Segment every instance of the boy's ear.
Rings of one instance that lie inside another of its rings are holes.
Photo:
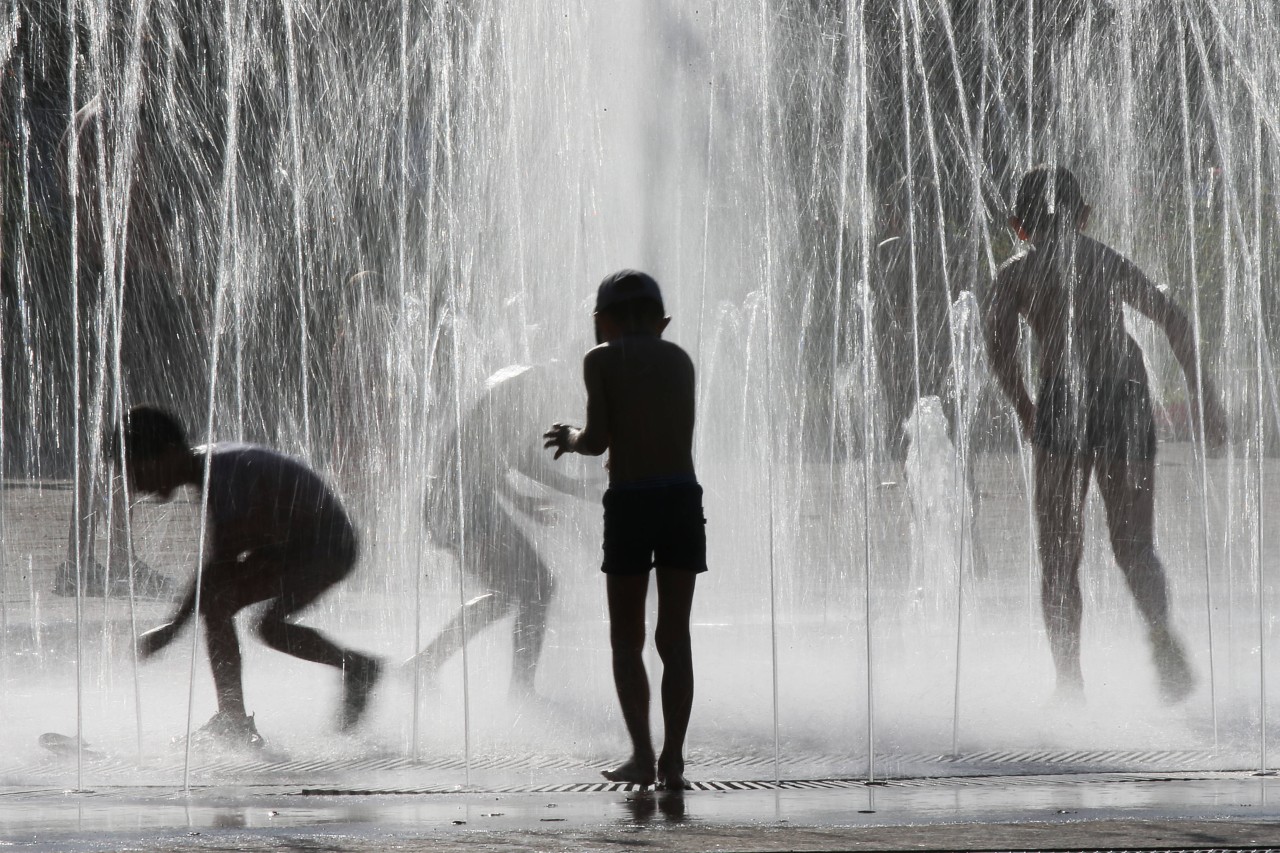
[[[1010,216],[1007,221],[1009,225],[1014,231],[1018,238],[1023,241],[1027,241],[1030,239],[1022,224],[1018,218],[1014,216]]]
[[[657,325],[657,330],[660,335],[667,328],[670,323],[672,318],[669,316],[664,316],[661,320]]]
[[[1091,206],[1087,205],[1083,205],[1078,217],[1078,230],[1084,231],[1087,226],[1092,210]]]

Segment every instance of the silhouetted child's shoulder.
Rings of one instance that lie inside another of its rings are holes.
[[[588,371],[599,370],[601,383],[620,398],[644,398],[646,404],[662,407],[677,404],[684,392],[692,393],[694,380],[694,364],[688,353],[678,345],[654,335],[629,335],[594,348],[587,354],[585,363]]]
[[[1125,255],[1108,244],[1084,234],[1078,234],[1077,239],[1077,251],[1096,269],[1114,278],[1123,277],[1136,277],[1145,279],[1136,263]]]
[[[628,365],[643,366],[647,369],[667,369],[678,370],[684,368],[693,369],[693,362],[688,353],[676,343],[664,339],[655,335],[631,335],[598,345],[589,350],[586,357]]]

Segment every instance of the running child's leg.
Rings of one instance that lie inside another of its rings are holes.
[[[433,678],[438,670],[467,643],[475,636],[505,616],[512,605],[506,598],[493,591],[487,591],[466,601],[436,635],[421,651],[406,662],[407,667],[421,666],[420,677],[427,679]]]
[[[1164,570],[1156,552],[1154,542],[1154,464],[1150,462],[1099,459],[1096,468],[1099,491],[1104,503],[1113,553],[1148,627],[1154,629],[1166,627],[1168,620],[1168,603]]]
[[[513,651],[511,691],[514,695],[530,697],[535,693],[536,673],[545,641],[548,617],[556,586],[554,577],[531,544],[521,552],[520,562],[511,568],[521,573],[512,591],[514,616],[512,631]]]
[[[1078,574],[1083,555],[1084,511],[1089,483],[1090,465],[1087,457],[1073,454],[1056,454],[1037,448],[1035,452],[1035,506],[1038,525],[1038,547],[1042,566],[1041,599],[1046,629],[1056,670],[1059,691],[1077,692],[1084,686],[1080,658],[1080,640],[1083,606]]]
[[[1123,573],[1136,604],[1148,627],[1153,656],[1159,674],[1161,694],[1166,701],[1175,702],[1185,698],[1194,687],[1194,677],[1180,641],[1171,629],[1165,573],[1154,546],[1154,460],[1109,460],[1099,459],[1096,467],[1100,493],[1105,505],[1113,553]]]

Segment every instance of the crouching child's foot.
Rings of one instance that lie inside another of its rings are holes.
[[[344,666],[342,679],[343,695],[339,718],[339,729],[345,732],[355,727],[366,711],[370,695],[380,676],[382,667],[379,661],[371,657],[353,655],[351,662]]]
[[[253,715],[241,714],[225,711],[219,711],[204,725],[191,734],[190,742],[193,747],[200,748],[243,750],[263,750],[267,744],[256,728]],[[185,739],[175,738],[175,744],[182,744]]]
[[[642,761],[634,757],[615,769],[602,771],[602,775],[611,782],[628,783],[650,786],[656,782],[655,765],[653,760]]]

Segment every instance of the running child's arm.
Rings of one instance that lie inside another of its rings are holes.
[[[1017,359],[1019,336],[1019,305],[1016,282],[1011,267],[1005,267],[997,275],[988,293],[983,318],[986,348],[991,368],[1003,393],[1012,404],[1019,422],[1025,434],[1030,435],[1034,424],[1035,407],[1026,390]]]
[[[523,475],[544,486],[562,494],[581,499],[588,499],[593,496],[593,491],[598,492],[598,488],[589,480],[564,475],[550,464],[544,455],[534,452],[521,452],[516,462],[516,469]]]
[[[1185,312],[1152,282],[1132,263],[1121,261],[1121,279],[1125,284],[1125,301],[1158,324],[1165,334],[1187,382],[1193,417],[1199,418],[1200,408],[1204,410],[1204,426],[1206,442],[1214,446],[1222,445],[1226,438],[1226,417],[1209,376],[1199,368],[1198,349],[1193,326]]]

